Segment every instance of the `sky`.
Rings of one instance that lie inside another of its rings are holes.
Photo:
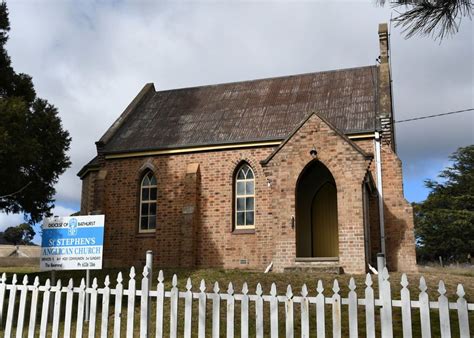
[[[61,176],[57,186],[55,215],[66,216],[80,209],[81,180],[75,174],[96,154],[95,143],[136,95],[145,83],[152,82],[160,90],[295,74],[369,65],[374,65],[379,54],[377,29],[380,22],[389,22],[397,13],[389,7],[377,7],[374,1],[283,1],[271,2],[203,1],[138,1],[6,0],[10,11],[11,31],[7,47],[15,71],[31,74],[38,95],[56,106],[64,126],[73,137],[69,155],[73,165]],[[474,107],[474,45],[472,20],[464,19],[457,34],[441,42],[425,36],[405,39],[400,29],[390,25],[391,55],[395,121]],[[473,112],[432,119],[396,124],[397,151],[403,163],[405,195],[408,201],[422,201],[428,195],[423,180],[436,178],[438,172],[450,164],[448,156],[459,147],[474,144],[474,116]],[[24,216],[0,214],[0,230],[21,223]]]

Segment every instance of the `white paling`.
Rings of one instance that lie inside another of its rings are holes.
[[[249,292],[248,286],[246,282],[244,282],[242,289],[241,311],[241,338],[248,338],[249,334],[249,301],[248,290]]]
[[[47,324],[49,311],[50,291],[51,288],[49,279],[47,279],[44,288],[42,307],[42,311],[40,329],[40,337],[46,337],[47,331]]]
[[[212,337],[215,338],[219,338],[220,336],[220,296],[219,291],[220,291],[219,287],[218,282],[215,282],[213,290],[214,294],[212,296],[213,301],[212,302]]]
[[[142,276],[143,276],[141,284],[141,292],[140,315],[140,336],[145,338],[149,338],[149,317],[148,319],[149,313],[149,287],[150,285],[148,275],[149,277],[149,270],[146,265],[143,270]]]
[[[160,269],[158,276],[157,293],[156,316],[156,338],[162,338],[163,336],[163,322],[164,302],[165,294],[163,281],[164,281],[163,271],[161,270]]]
[[[325,336],[325,298],[323,292],[324,290],[323,285],[321,280],[319,280],[317,284],[317,290],[318,294],[316,297],[316,321],[317,337],[320,338],[324,338]]]
[[[95,338],[96,323],[97,301],[98,296],[98,292],[97,288],[98,288],[97,278],[93,279],[92,287],[90,290],[91,295],[90,296],[90,310],[89,321],[88,334],[89,338]]]
[[[78,293],[78,309],[77,313],[76,330],[76,338],[82,338],[83,334],[83,330],[84,310],[85,305],[86,287],[84,278],[82,278]]]
[[[178,299],[179,291],[177,285],[177,278],[176,274],[174,274],[172,280],[172,286],[170,294],[170,338],[177,338],[178,312]]]
[[[9,301],[8,306],[6,323],[5,332],[5,337],[11,337],[14,312],[15,303],[17,287],[16,282],[17,284],[17,276],[15,273],[13,276],[9,297]]]
[[[401,310],[402,314],[403,338],[412,338],[412,328],[411,309],[410,292],[408,288],[409,283],[406,274],[403,274],[401,280],[402,289],[400,293],[401,297]]]
[[[336,338],[340,338],[341,336],[341,298],[339,294],[340,289],[339,286],[337,279],[335,279],[333,285],[333,289],[332,289],[334,293],[332,297],[332,306],[333,328],[333,337]]]
[[[200,286],[199,301],[198,307],[199,311],[198,318],[199,318],[198,327],[198,337],[201,338],[205,338],[205,334],[206,314],[206,292],[205,294],[206,288],[205,281],[201,280]]]
[[[123,273],[119,272],[117,278],[117,284],[115,290],[115,296],[114,319],[114,338],[120,338],[121,334],[121,326],[122,308],[123,290],[123,286],[122,282],[123,282],[122,274]]]
[[[189,278],[188,277],[186,285],[185,302],[185,311],[184,330],[184,334],[185,338],[191,338],[192,326],[192,301],[193,297],[191,279]]]
[[[272,282],[270,293],[270,323],[271,337],[273,338],[277,338],[278,336],[278,300],[277,295],[276,284]]]
[[[130,279],[129,279],[127,295],[127,324],[126,328],[127,332],[126,334],[127,338],[134,338],[134,314],[135,304],[136,286],[135,275],[136,277],[135,268],[131,267],[129,275]]]
[[[358,338],[358,323],[357,310],[358,304],[357,295],[355,291],[356,287],[355,281],[353,277],[350,278],[349,286],[349,290],[350,290],[348,295],[349,307],[349,333],[351,338]]]
[[[104,282],[104,286],[102,298],[102,306],[101,327],[101,338],[107,338],[108,336],[108,326],[109,314],[110,292],[110,280],[108,274],[105,278]]]
[[[301,300],[301,337],[304,338],[309,338],[309,301],[307,297],[308,296],[308,292],[306,284],[303,284],[301,292],[302,299]]]
[[[5,296],[6,288],[6,273],[3,273],[0,279],[0,326],[2,325],[3,321],[3,312]]]
[[[285,304],[286,326],[286,337],[289,338],[293,338],[294,336],[294,319],[293,298],[293,294],[292,290],[291,285],[288,285],[287,288]]]
[[[34,282],[32,292],[30,308],[30,316],[29,323],[28,338],[33,338],[35,337],[36,325],[37,307],[38,305],[39,283],[39,278],[40,277],[36,276]],[[1,306],[3,307],[3,301],[0,305]]]
[[[445,286],[443,281],[440,281],[439,284],[438,291],[440,295],[438,298],[439,310],[440,329],[442,338],[450,338],[451,334],[449,314],[449,305],[447,297],[445,296],[446,290]]]
[[[17,322],[16,338],[21,338],[23,335],[23,328],[24,324],[25,312],[26,299],[28,288],[27,289],[28,282],[28,278],[26,274],[23,279],[23,284],[21,287],[20,299],[19,312]]]
[[[71,334],[72,311],[73,297],[74,296],[73,289],[73,280],[71,277],[67,286],[66,297],[65,313],[64,330],[64,338],[69,338]]]
[[[61,284],[61,280],[58,280],[57,282],[55,294],[54,299],[53,323],[52,332],[52,337],[54,338],[58,338],[59,334],[59,322],[60,318],[61,298],[61,290],[62,286]]]
[[[381,322],[382,336],[385,338],[393,338],[392,313],[392,309],[391,288],[390,284],[388,271],[386,267],[384,267],[382,273],[382,281],[380,285],[380,292],[382,304],[382,307],[380,311],[381,315]]]
[[[469,323],[468,310],[468,306],[467,302],[464,297],[465,295],[464,289],[462,285],[458,284],[456,295],[459,297],[456,303],[458,311],[458,316],[460,332],[460,336],[464,338],[465,337],[470,337]]]
[[[428,295],[426,292],[427,288],[425,279],[421,276],[420,281],[419,288],[421,292],[419,295],[420,316],[421,328],[422,338],[430,338],[431,336],[430,318],[429,299]]]
[[[367,338],[375,338],[375,312],[374,295],[374,291],[372,287],[373,282],[370,274],[368,273],[366,276],[365,285],[366,283],[365,294],[365,304],[366,326],[366,332]]]
[[[264,331],[263,326],[263,300],[262,295],[263,293],[262,288],[260,283],[258,283],[256,289],[256,296],[255,305],[256,317],[255,315],[256,321],[256,337],[259,338],[263,338]]]
[[[227,318],[226,333],[226,337],[229,338],[233,338],[234,336],[234,308],[235,300],[233,294],[234,296],[234,291],[232,283],[230,282],[228,286],[227,293]]]

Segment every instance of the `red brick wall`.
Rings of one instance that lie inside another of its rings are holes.
[[[416,260],[414,230],[413,211],[411,206],[404,197],[403,190],[402,163],[389,145],[383,145],[382,150],[382,168],[385,224],[386,242],[387,264],[390,270],[407,271],[416,271]]]
[[[404,196],[402,168],[402,164],[397,154],[393,151],[392,145],[382,141],[381,153],[382,151],[382,176],[386,243],[387,265],[390,270],[407,271],[412,271],[416,270],[416,260],[413,215],[413,209]],[[380,244],[380,231],[378,207],[378,197],[372,197],[370,201],[371,219],[371,231],[372,257],[381,251]],[[364,139],[355,141],[359,146],[367,152],[374,153],[374,139]],[[370,169],[376,184],[376,176],[375,159],[371,165]]]
[[[197,193],[200,215],[197,226],[196,239],[196,263],[200,266],[211,266],[255,268],[262,268],[270,259],[268,251],[258,243],[265,241],[262,237],[267,235],[268,187],[259,162],[265,158],[272,152],[272,148],[221,151],[138,158],[107,160],[104,169],[108,172],[105,181],[105,201],[103,208],[106,215],[106,224],[104,257],[107,265],[131,265],[143,260],[146,250],[152,249],[155,253],[155,259],[160,266],[178,266],[188,259],[181,254],[187,250],[179,250],[184,241],[182,236],[182,226],[185,216],[185,207],[188,203],[185,186],[187,163],[199,163],[200,182]],[[245,234],[232,233],[233,185],[233,174],[238,164],[246,160],[253,168],[256,179],[256,226],[255,233]],[[152,169],[156,175],[158,183],[157,229],[155,234],[138,234],[138,188],[143,169]],[[247,265],[240,265],[240,259],[249,260]]]
[[[335,179],[338,196],[339,250],[339,261],[345,272],[352,273],[362,273],[366,272],[365,261],[362,186],[369,163],[364,156],[319,118],[314,114],[276,155],[265,168],[265,172],[272,183],[272,200],[271,209],[274,213],[273,230],[274,235],[273,244],[275,253],[273,258],[276,269],[294,265],[296,251],[294,230],[291,226],[291,216],[295,214],[295,188],[299,175],[307,165],[313,161],[310,152],[314,145],[318,152],[318,158],[330,171]]]
[[[303,170],[313,159],[309,152],[315,146],[318,151],[318,158],[332,173],[337,184],[340,262],[346,273],[365,273],[362,184],[368,167],[374,173],[374,162],[366,159],[343,138],[314,115],[276,154],[268,164],[262,167],[260,163],[274,151],[275,147],[240,149],[208,152],[105,160],[101,171],[84,177],[82,208],[90,208],[106,213],[106,223],[104,257],[106,266],[126,266],[143,263],[146,250],[154,250],[156,263],[160,266],[217,266],[227,268],[239,268],[262,269],[273,260],[276,271],[294,265],[296,252],[295,231],[290,218],[295,214],[295,192],[297,179]],[[388,261],[392,269],[411,270],[414,266],[413,224],[410,207],[403,197],[403,192],[400,161],[389,147],[384,147],[383,165]],[[242,160],[248,162],[254,171],[256,180],[256,199],[255,232],[233,231],[233,173]],[[153,170],[158,180],[157,229],[153,234],[138,234],[139,183],[144,170]],[[370,202],[371,254],[378,252],[379,244],[377,199],[372,196]],[[356,142],[368,152],[373,153],[373,140],[363,140]],[[194,213],[188,213],[194,204]],[[246,260],[248,264],[241,264],[240,260]]]

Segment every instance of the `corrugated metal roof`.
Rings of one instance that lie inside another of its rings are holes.
[[[323,116],[344,133],[348,134],[375,131],[377,70],[376,66],[363,67],[240,82],[154,92],[136,106],[104,145],[103,152],[110,153],[187,147],[202,145],[239,143],[268,140],[277,140],[286,138],[298,124],[314,111]]]

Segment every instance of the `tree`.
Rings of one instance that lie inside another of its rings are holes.
[[[442,39],[447,36],[454,34],[458,31],[461,20],[464,17],[471,19],[474,7],[472,0],[395,0],[391,2],[391,5],[397,8],[398,15],[394,20],[397,26],[401,27],[408,38],[418,34],[429,35]],[[384,5],[387,0],[376,0],[379,4]],[[401,7],[407,10],[402,13],[399,12]]]
[[[15,227],[10,227],[6,229],[3,235],[5,240],[15,245],[21,244],[26,245],[31,244],[33,239],[36,234],[32,227],[29,223],[23,223]]]
[[[24,213],[30,223],[39,222],[44,216],[49,216],[54,202],[53,198],[55,193],[54,185],[58,180],[59,176],[71,165],[66,153],[69,148],[71,139],[68,132],[64,130],[56,108],[45,100],[37,97],[34,88],[31,76],[24,74],[17,74],[12,68],[10,58],[5,48],[10,28],[6,3],[0,1],[0,183],[0,211],[8,213]]]
[[[446,261],[461,261],[474,254],[474,145],[457,149],[457,151],[449,157],[453,162],[452,166],[445,169],[439,175],[442,181],[428,180],[424,183],[431,191],[425,201],[414,205],[415,215],[415,232],[417,240],[419,257],[423,260],[434,260],[441,256]]]

